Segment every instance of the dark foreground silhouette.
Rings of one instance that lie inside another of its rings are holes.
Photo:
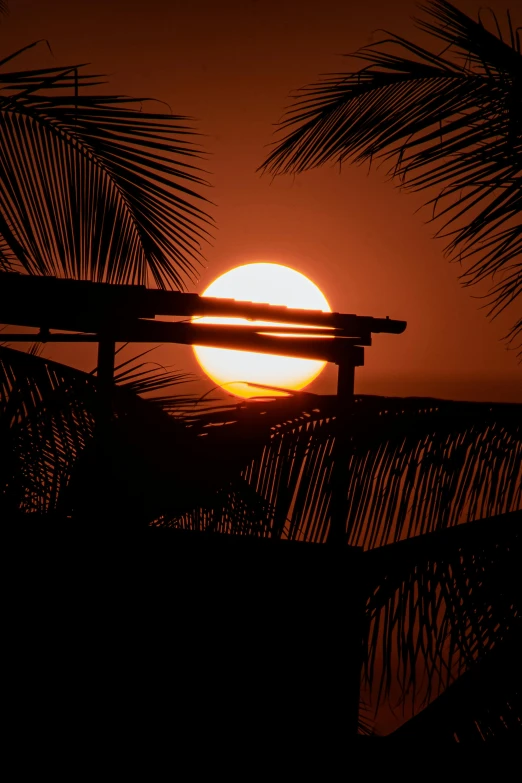
[[[356,396],[343,418],[343,496],[333,466],[340,400],[304,394],[195,413],[175,407],[176,398],[143,399],[144,367],[132,373],[116,368],[113,417],[100,436],[97,424],[99,386],[94,376],[5,347],[0,350],[2,519],[24,524],[51,523],[105,531],[140,526],[170,527],[168,547],[155,548],[162,631],[156,629],[164,689],[187,705],[190,692],[195,713],[208,715],[205,731],[218,724],[223,731],[222,704],[232,705],[228,720],[243,741],[261,747],[277,730],[305,747],[314,735],[319,743],[382,742],[448,743],[515,742],[520,733],[520,691],[517,664],[520,647],[520,563],[522,427],[521,406]],[[343,542],[329,537],[331,519],[344,517]],[[135,567],[155,576],[152,560]]]

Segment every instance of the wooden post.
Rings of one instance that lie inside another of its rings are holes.
[[[100,334],[99,336],[97,373],[99,402],[98,400],[98,429],[100,433],[105,434],[112,418],[113,406],[114,371],[115,361],[115,342],[111,337]]]
[[[353,402],[355,366],[349,360],[338,365],[338,380],[337,397],[338,403],[335,434],[335,443],[333,451],[332,482],[330,525],[328,537],[328,543],[337,546],[346,546],[346,529],[347,501],[345,488],[349,458],[348,450],[349,434],[349,418]]]
[[[364,353],[361,347],[347,354],[346,359],[338,364],[338,376],[337,395],[338,403],[333,456],[330,526],[327,545],[338,550],[349,549],[347,544],[348,532],[346,527],[348,511],[347,483],[350,454],[350,418],[353,410],[355,367],[364,364]],[[357,587],[351,575],[344,573],[348,562],[342,557],[335,557],[332,567],[341,569],[336,578],[337,590],[331,598],[337,614],[337,623],[342,623],[342,616],[350,616],[352,625],[349,648],[344,650],[345,658],[350,661],[349,667],[343,668],[339,655],[335,656],[337,664],[339,680],[345,696],[344,722],[349,740],[355,740],[358,730],[360,691],[360,680],[362,661],[362,643],[364,619],[364,596],[361,590],[360,580],[363,576],[359,571]]]
[[[350,419],[353,408],[355,367],[364,365],[364,348],[357,346],[347,346],[343,358],[338,362],[337,413],[335,435],[335,442],[333,451],[332,484],[330,526],[327,542],[336,546],[347,546],[347,535],[346,524],[348,505],[346,494],[346,484],[349,460]]]
[[[338,365],[337,397],[340,404],[344,402],[349,404],[354,394],[355,366],[350,362],[344,362]]]

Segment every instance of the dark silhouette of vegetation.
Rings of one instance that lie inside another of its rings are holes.
[[[466,287],[489,281],[488,314],[493,318],[512,305],[515,320],[507,336],[508,342],[521,349],[522,321],[519,314],[522,289],[521,253],[522,249],[522,92],[521,85],[522,63],[520,28],[515,29],[508,12],[507,41],[503,37],[495,15],[496,35],[485,27],[486,10],[476,22],[445,0],[430,0],[420,8],[428,15],[417,24],[444,45],[440,54],[395,35],[356,51],[355,56],[367,64],[358,71],[335,74],[297,92],[294,104],[288,111],[279,128],[284,135],[261,167],[272,174],[297,173],[328,163],[385,161],[392,164],[389,173],[402,187],[413,190],[438,189],[426,202],[433,210],[432,220],[443,220],[438,234],[449,240],[445,251],[465,267],[460,279]]]
[[[119,283],[153,283],[160,288],[185,288],[187,282],[195,282],[195,273],[202,258],[201,244],[209,238],[210,217],[203,209],[208,202],[200,192],[206,183],[198,163],[203,157],[195,142],[198,136],[183,116],[142,111],[145,100],[92,92],[105,82],[99,75],[84,73],[81,64],[27,71],[5,71],[5,67],[38,41],[0,61],[0,111],[2,118],[0,185],[0,270]]]
[[[371,699],[391,698],[398,681],[397,703],[404,709],[409,698],[413,715],[421,704],[431,706],[399,731],[396,742],[422,740],[433,745],[496,739],[521,733],[520,684],[513,664],[520,626],[516,575],[522,500],[510,495],[521,491],[520,454],[500,468],[499,455],[505,456],[500,407],[468,404],[408,401],[389,401],[378,425],[358,419],[353,425],[348,496],[347,534],[352,543],[362,543],[379,565],[374,592],[367,607],[370,625],[366,667]],[[273,174],[298,173],[322,164],[383,160],[391,163],[390,174],[404,187],[416,190],[440,187],[427,203],[444,223],[439,233],[448,239],[447,252],[466,266],[461,279],[466,286],[490,280],[488,315],[494,317],[520,300],[522,121],[522,58],[520,36],[508,13],[508,41],[504,40],[495,16],[496,35],[444,0],[433,0],[422,6],[429,18],[418,25],[446,45],[441,53],[429,51],[394,34],[355,53],[367,65],[357,72],[335,74],[297,92],[296,99],[280,125],[283,136],[260,168]],[[318,470],[305,501],[297,504],[300,527],[317,534],[324,524],[324,512],[317,498]],[[516,513],[462,526],[464,507],[469,521],[498,513],[501,495]],[[491,674],[501,658],[499,649],[504,650],[505,677],[495,696]],[[520,419],[520,406],[504,408],[509,441]],[[522,335],[522,321],[518,317],[506,338],[512,344]],[[311,464],[320,447],[316,441],[307,458]],[[376,452],[370,461],[367,454],[373,440]],[[501,528],[506,537],[502,545],[496,540]],[[401,554],[413,553],[408,567]],[[356,445],[360,426],[362,454]],[[469,705],[470,688],[478,691]],[[391,567],[398,577],[384,576]],[[421,549],[430,557],[423,563]]]
[[[385,740],[396,743],[437,737],[437,745],[492,740],[521,731],[518,659],[520,624],[519,562],[522,495],[522,406],[360,396],[352,401],[305,393],[202,410],[186,395],[176,393],[184,375],[152,370],[145,355],[129,362],[117,358],[112,414],[102,442],[97,434],[100,390],[95,372],[89,374],[5,345],[0,348],[0,516],[9,522],[168,527],[174,544],[225,551],[226,541],[255,546],[258,558],[279,542],[283,551],[349,552],[360,565],[344,582],[343,572],[333,570],[329,608],[331,640],[351,639],[350,670],[361,683],[360,733],[369,735],[385,709],[397,712],[404,726]],[[192,134],[184,119],[170,114],[143,114],[120,97],[88,94],[101,83],[73,67],[3,73],[1,106],[0,234],[2,270],[119,283],[155,282],[158,287],[181,286],[194,271],[210,222],[200,190],[203,182]],[[278,577],[279,592],[267,586],[273,611],[281,606],[287,619],[299,614],[301,642],[283,668],[295,665],[293,687],[305,709],[307,688],[321,683],[321,665],[297,659],[306,646],[306,619],[322,616],[311,590],[297,595]],[[258,668],[241,658],[241,672],[250,677],[272,660],[270,672],[281,671],[281,649],[264,642]],[[345,510],[343,534],[334,547],[327,542],[336,504]],[[217,614],[233,592],[212,591],[205,599]],[[259,611],[263,597],[245,592],[243,612]],[[345,730],[342,721],[327,723],[342,744]],[[339,436],[343,443],[341,484],[336,464]],[[340,677],[338,703],[347,696]]]
[[[393,736],[394,741],[408,747],[414,742],[416,746],[436,748],[456,741],[470,749],[487,741],[501,746],[509,737],[520,733],[520,722],[522,690],[520,667],[516,664],[522,653],[520,628],[513,633],[497,645],[492,653],[471,665],[469,669],[436,700],[416,717],[404,724]]]

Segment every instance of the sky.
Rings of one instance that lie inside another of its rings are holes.
[[[363,3],[344,0],[200,0],[193,2],[150,0],[146,3],[116,0],[10,0],[10,15],[1,22],[0,43],[3,56],[37,39],[48,39],[52,53],[43,45],[19,61],[19,67],[90,63],[93,72],[108,74],[110,92],[142,97],[148,95],[168,104],[173,112],[194,117],[206,152],[216,228],[212,245],[204,249],[206,264],[193,291],[200,294],[217,276],[237,265],[260,260],[286,264],[307,275],[320,287],[334,311],[407,320],[408,326],[404,335],[374,335],[374,345],[366,350],[366,366],[356,371],[356,393],[437,397],[457,399],[522,402],[522,367],[501,340],[511,322],[505,318],[489,323],[474,289],[463,289],[458,281],[459,267],[443,257],[444,242],[433,238],[436,227],[428,222],[429,213],[421,208],[426,196],[401,192],[387,177],[384,168],[322,167],[294,178],[262,176],[256,171],[268,152],[291,91],[315,80],[322,74],[347,70],[351,62],[342,56],[380,38],[379,27],[427,44],[411,19],[419,11],[411,0],[367,0]],[[163,346],[154,351],[153,361],[202,375],[189,346]],[[94,347],[46,345],[44,355],[89,370],[95,365]],[[331,364],[307,390],[323,393],[335,392],[336,368]],[[472,0],[458,0],[457,7],[475,18],[481,4]],[[508,4],[493,0],[488,4],[503,18]],[[195,386],[203,391],[212,388],[204,379]],[[516,25],[521,23],[514,3],[510,3]]]

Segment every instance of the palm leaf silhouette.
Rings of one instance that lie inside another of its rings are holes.
[[[116,367],[114,398],[114,420],[102,445],[95,435],[101,395],[95,373],[86,373],[50,360],[3,346],[0,350],[0,427],[3,434],[1,445],[3,488],[2,501],[9,514],[57,514],[71,519],[86,518],[102,505],[109,519],[111,509],[132,521],[150,522],[166,511],[180,515],[202,502],[212,505],[231,479],[256,452],[268,434],[259,426],[256,438],[235,438],[234,451],[227,459],[216,461],[216,454],[221,444],[194,429],[192,416],[185,415],[194,398],[179,393],[178,386],[189,378],[183,374],[150,368],[137,357]],[[208,479],[201,483],[201,471],[208,473]],[[141,397],[152,393],[156,395],[152,400]]]
[[[52,364],[39,357],[2,346],[0,350],[0,455],[2,486],[0,501],[6,519],[12,519],[29,512],[46,513],[56,508],[61,494],[69,481],[77,456],[94,435],[94,407],[95,387],[87,374],[79,374],[70,368]]]
[[[389,736],[388,740],[397,745],[415,742],[417,746],[427,746],[438,749],[452,744],[456,741],[467,746],[480,745],[487,741],[503,745],[513,737],[516,743],[522,728],[522,687],[519,662],[522,651],[520,628],[497,645],[495,649],[479,662],[477,662],[428,707]]]
[[[443,222],[438,234],[448,238],[446,252],[465,266],[460,280],[467,286],[490,281],[488,313],[492,318],[516,302],[522,291],[520,259],[522,236],[520,217],[522,209],[522,93],[520,86],[522,59],[519,29],[515,30],[508,15],[509,41],[488,31],[481,21],[475,22],[446,0],[432,0],[421,6],[429,18],[418,25],[446,45],[442,54],[436,54],[396,35],[361,49],[355,55],[367,65],[357,72],[335,74],[297,92],[295,102],[282,121],[280,130],[284,135],[260,168],[275,174],[300,172],[327,163],[362,162],[382,159],[391,163],[390,173],[403,187],[415,190],[436,187],[439,193],[426,202]],[[522,321],[515,312],[515,321],[506,339],[516,341],[522,333]]]
[[[390,701],[407,716],[415,715],[487,654],[520,622],[517,582],[522,514],[522,440],[520,405],[461,403],[439,400],[356,397],[352,419],[345,490],[347,495],[346,542],[367,548],[361,577],[368,595],[366,610],[368,627],[362,686],[363,700],[376,712]],[[202,504],[181,516],[166,513],[152,523],[157,526],[327,544],[331,513],[338,399],[297,394],[294,398],[247,404],[193,418],[195,431],[217,447],[226,442],[229,451],[248,433],[249,443],[258,442],[258,455],[208,503]]]
[[[85,482],[94,481],[89,493],[99,500],[106,487],[96,488],[102,470],[94,464],[100,456],[96,435],[99,395],[96,373],[86,373],[59,363],[3,346],[0,350],[0,427],[3,435],[0,448],[3,484],[1,499],[4,509],[11,514],[57,514],[73,517],[70,483],[83,487]],[[181,413],[192,400],[192,395],[181,395],[176,388],[189,379],[185,374],[158,370],[135,357],[116,367],[115,405],[119,425],[115,424],[113,450],[108,453],[109,462],[121,460],[120,469],[129,462],[121,454],[123,447],[118,431],[140,428],[164,431],[179,445],[185,428],[172,416],[167,416],[162,409],[164,399],[168,400],[170,413]],[[170,389],[166,397],[148,401],[139,396]],[[111,506],[118,503],[116,486],[113,486]],[[88,464],[91,468],[81,480],[75,475],[83,472]],[[140,460],[140,465],[151,458],[145,453]],[[109,467],[109,477],[117,472]],[[178,463],[184,462],[178,454]]]
[[[471,520],[522,508],[522,430],[518,404],[463,403],[422,398],[405,398],[357,397],[349,422],[348,461],[343,489],[347,502],[345,543],[370,549],[413,536],[447,528]],[[210,412],[194,418],[193,427],[220,450],[225,442],[239,445],[244,438],[257,452],[245,465],[238,480],[253,502],[257,498],[263,535],[320,543],[327,542],[331,514],[333,465],[339,404],[336,398],[326,396],[298,395],[262,403],[244,404],[228,410]],[[169,524],[234,532],[234,514],[223,509],[196,509],[181,520],[172,519]]]
[[[522,513],[518,511],[419,536],[366,552],[365,561],[369,595],[367,610],[369,628],[368,645],[363,682],[363,692],[367,691],[367,699],[377,707],[390,696],[399,702],[404,713],[416,714],[466,671],[472,668],[520,627],[520,602],[517,590]]]
[[[197,162],[203,157],[195,142],[196,134],[184,116],[141,111],[143,100],[91,92],[103,82],[98,75],[83,73],[81,64],[63,67],[24,71],[0,72],[2,130],[0,136],[0,266],[5,270],[21,269],[28,273],[125,283],[146,283],[148,278],[158,287],[183,288],[191,280],[202,258],[201,244],[209,239],[212,222],[203,208],[207,202],[198,190],[207,183]],[[33,44],[0,61],[4,67]]]

